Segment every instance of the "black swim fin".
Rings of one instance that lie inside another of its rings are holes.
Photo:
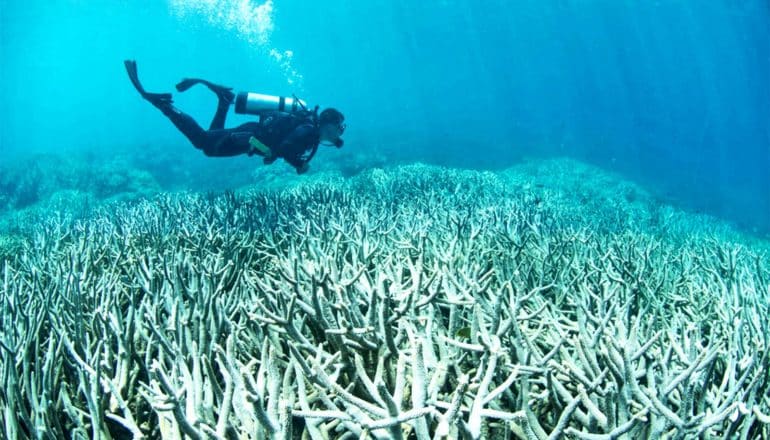
[[[232,90],[232,88],[215,84],[203,79],[195,78],[185,78],[177,84],[176,88],[179,92],[183,92],[197,84],[204,84],[221,99],[229,103],[233,102],[235,96]]]
[[[139,80],[136,62],[133,60],[125,60],[124,62],[129,78],[136,89],[140,93],[142,97],[149,101],[156,106],[169,105],[173,102],[171,93],[150,93],[145,90]]]

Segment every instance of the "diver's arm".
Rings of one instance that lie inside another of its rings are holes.
[[[294,154],[284,155],[283,159],[289,164],[296,169],[298,174],[302,174],[301,169],[307,170],[307,162],[302,160],[301,156]]]
[[[304,157],[308,149],[308,145],[312,145],[314,141],[313,136],[313,127],[309,125],[303,125],[292,131],[280,145],[280,149],[283,153],[284,160],[295,168],[298,174],[303,174],[309,169],[308,160]]]
[[[303,174],[308,171],[309,167],[308,161],[303,160],[301,156],[293,155],[284,157],[284,160],[293,167],[296,169],[297,174]]]

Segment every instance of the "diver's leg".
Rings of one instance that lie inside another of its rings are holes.
[[[253,135],[248,132],[239,132],[232,129],[225,129],[223,130],[213,130],[208,133],[216,134],[216,141],[209,144],[203,150],[206,155],[212,157],[230,157],[248,153],[250,149],[249,139]]]
[[[209,81],[197,78],[185,78],[175,86],[179,92],[183,92],[197,84],[204,84],[221,99],[224,99],[230,102],[234,100],[235,96],[231,87],[224,86],[213,83]]]
[[[225,120],[230,106],[232,102],[219,97],[218,102],[217,108],[214,116],[210,124],[209,129],[211,130],[224,128]]]
[[[170,105],[159,108],[190,141],[195,147],[202,150],[206,156],[215,157],[228,157],[243,154],[251,154],[252,147],[249,141],[254,134],[252,124],[256,126],[256,123],[248,123],[232,129],[223,129],[205,130],[199,126],[193,118]]]
[[[215,134],[204,130],[192,117],[177,109],[172,104],[161,106],[157,106],[163,113],[177,128],[180,132],[186,136],[195,147],[205,151],[209,146],[218,142],[219,140]]]
[[[128,74],[129,78],[136,89],[141,95],[144,98],[157,107],[158,105],[169,104],[172,102],[172,95],[169,93],[152,93],[146,92],[138,78],[137,66],[135,60],[125,60],[124,64]]]
[[[148,93],[143,87],[138,77],[136,62],[132,60],[126,60],[124,63],[131,82],[140,94],[154,106],[160,110],[190,141],[197,148],[206,151],[219,144],[227,133],[220,133],[216,131],[209,132],[203,129],[193,118],[174,107],[172,97],[170,93]]]
[[[237,131],[237,129],[223,129],[205,130],[197,124],[193,118],[170,105],[169,107],[161,109],[168,118],[190,141],[195,147],[203,151],[206,156],[215,157],[226,157],[249,153],[250,149],[249,140],[253,133],[247,132]]]
[[[215,84],[203,79],[195,78],[185,78],[176,85],[177,91],[182,92],[187,90],[191,87],[197,84],[203,84],[218,96],[218,104],[216,112],[211,122],[209,129],[223,129],[229,107],[234,100],[235,96],[230,87]]]
[[[254,148],[251,144],[251,139],[260,137],[262,128],[257,122],[249,122],[240,125],[234,128],[218,130],[210,130],[207,132],[213,139],[217,139],[217,142],[212,142],[204,149],[204,153],[209,156],[225,157],[226,156],[234,156],[244,154],[251,156],[255,154],[262,155],[264,154]]]

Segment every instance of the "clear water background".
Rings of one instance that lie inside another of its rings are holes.
[[[244,90],[283,95],[297,94],[314,104],[339,107],[347,116],[346,148],[333,154],[377,151],[402,161],[421,161],[465,168],[505,168],[527,157],[570,156],[616,171],[688,209],[714,214],[761,234],[770,233],[770,4],[767,0],[661,1],[600,0],[582,1],[376,0],[168,1],[2,0],[0,4],[0,161],[18,161],[43,151],[66,155],[86,151],[96,155],[161,151],[180,161],[207,161],[213,174],[226,162],[230,173],[246,176],[256,163],[248,158],[203,159],[162,115],[138,97],[125,76],[122,59],[137,58],[141,77],[149,91],[170,91],[182,76],[199,76]],[[215,105],[211,93],[196,89],[174,96],[179,106],[206,125]],[[247,119],[231,116],[230,125]]]

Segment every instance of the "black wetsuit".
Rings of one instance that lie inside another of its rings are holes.
[[[224,125],[230,102],[220,98],[216,112],[208,130],[204,130],[192,117],[178,110],[171,103],[157,106],[191,142],[195,147],[202,150],[207,156],[218,157],[225,157],[243,154],[263,154],[250,146],[249,140],[252,136],[271,149],[273,158],[266,158],[271,161],[277,158],[282,158],[299,171],[310,161],[317,150],[320,140],[320,133],[318,127],[309,121],[300,123],[278,123],[248,122],[233,128],[224,129]],[[262,120],[270,118],[293,118],[286,114],[277,112],[266,116]]]

